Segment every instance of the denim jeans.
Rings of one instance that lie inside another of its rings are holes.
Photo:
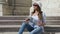
[[[23,34],[24,29],[26,28],[29,32],[31,34],[41,34],[42,32],[42,28],[40,27],[35,28],[31,27],[28,23],[23,22],[21,28],[20,26],[19,33],[17,34]]]

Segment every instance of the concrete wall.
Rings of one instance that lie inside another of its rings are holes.
[[[42,4],[44,6],[42,7],[42,11],[45,12],[46,16],[60,16],[59,14],[60,14],[60,0],[36,0],[36,1],[40,1]],[[0,16],[4,15],[2,13],[3,11],[2,11],[2,4],[0,4]],[[30,5],[30,3],[27,3],[28,5]],[[20,3],[23,2],[23,0]],[[1,2],[2,0],[0,0]],[[24,2],[26,3],[25,1]],[[34,0],[35,1],[35,0]],[[19,3],[19,2],[18,2]],[[21,5],[21,4],[20,5]]]
[[[2,4],[0,4],[0,16],[2,16],[3,15],[2,10]]]
[[[5,2],[4,1],[6,0],[0,0],[0,16],[3,16],[3,5]]]
[[[4,8],[3,13],[4,16],[7,16],[5,15],[11,16],[13,11],[14,13],[15,17],[17,14],[17,16],[22,15],[28,15],[29,11],[30,6],[31,8],[32,2],[31,0],[15,0],[15,9],[14,8],[13,4],[14,6],[14,1],[12,1],[13,2],[10,1],[8,2],[11,2],[10,5],[12,2],[12,6],[8,6],[8,3],[7,5],[5,4],[3,8]],[[13,10],[13,9],[14,9],[14,10]]]
[[[46,16],[60,16],[59,13],[60,15],[60,0],[33,0],[36,1],[40,1],[42,4],[43,5],[42,10],[45,12]]]

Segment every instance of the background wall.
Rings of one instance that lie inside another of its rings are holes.
[[[0,16],[2,16],[3,15],[2,10],[2,4],[0,4]]]
[[[46,14],[46,16],[60,16],[59,13],[60,15],[60,0],[32,0],[35,1],[40,1],[41,2],[43,6],[42,9]]]
[[[2,6],[3,1],[1,0],[0,1],[0,16],[4,15],[3,14],[2,9],[3,4]]]
[[[45,12],[46,16],[60,16],[59,14],[60,14],[60,0],[32,0],[32,3],[33,1],[40,1],[42,4],[44,6],[42,7],[42,11]],[[5,0],[0,0],[0,16],[7,15],[9,14],[9,15],[12,14],[12,10],[10,10],[10,8],[9,8],[10,7],[4,4],[3,6],[2,1],[5,1]],[[23,12],[23,10],[20,10],[20,8],[22,9],[21,7],[22,5],[25,5],[21,2],[19,0],[16,1],[16,5],[18,3],[18,4],[21,4],[19,5],[20,6],[19,10],[16,9],[15,11],[15,14],[20,15],[21,13],[19,13],[19,11],[21,12]],[[31,2],[29,2],[30,0],[28,2],[30,3],[26,3],[27,4],[27,6],[29,5],[29,8],[31,3]],[[27,7],[26,8],[27,10],[26,11],[28,12],[28,10]],[[23,15],[25,13],[26,14],[26,12],[24,11]],[[19,1],[19,2],[17,2],[17,1]],[[16,11],[18,11],[17,13]],[[22,6],[25,7],[25,6]],[[7,10],[7,9],[9,9]],[[22,1],[23,1],[23,0]],[[27,2],[27,1],[26,1]],[[20,3],[19,2],[20,2]],[[17,7],[17,6],[16,6]],[[19,14],[18,13],[19,13]]]

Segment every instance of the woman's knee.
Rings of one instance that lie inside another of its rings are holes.
[[[23,22],[21,23],[26,25],[28,23],[25,22]]]
[[[42,28],[39,27],[35,28],[32,32],[31,30],[30,34],[36,34],[40,32],[42,32]]]
[[[24,22],[22,22],[22,26],[27,26],[28,24]]]

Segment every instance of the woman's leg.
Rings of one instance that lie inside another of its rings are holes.
[[[35,29],[28,24],[26,28],[30,33],[33,29],[34,30]]]
[[[23,21],[22,25],[19,30],[19,34],[22,34],[26,26],[26,25]]]
[[[29,33],[31,34],[41,34],[42,32],[42,28],[40,27],[38,27],[36,28]]]
[[[22,25],[19,30],[19,34],[22,34],[25,28],[27,28],[28,31],[34,30],[33,29],[30,25],[25,23],[24,21],[22,24]]]

